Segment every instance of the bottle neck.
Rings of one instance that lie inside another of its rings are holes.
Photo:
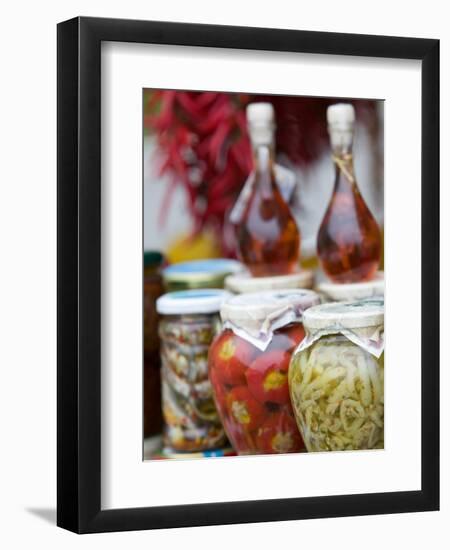
[[[353,127],[336,130],[334,129],[330,131],[330,137],[332,149],[332,158],[335,165],[336,176],[335,187],[339,186],[345,182],[349,185],[355,186],[356,182],[354,174],[353,159]]]
[[[336,176],[335,185],[338,186],[345,182],[352,186],[356,186],[356,181],[354,173],[353,160],[353,155],[350,153],[345,153],[339,152],[339,154],[336,154],[333,152],[332,158],[335,165],[335,172]]]
[[[259,148],[264,147],[268,147],[272,161],[274,156],[275,132],[275,125],[272,123],[268,123],[254,123],[250,124],[248,128],[255,164],[256,167],[257,156],[257,152]]]
[[[253,153],[255,180],[256,187],[262,195],[263,198],[268,199],[272,197],[276,194],[277,190],[273,168],[274,164],[274,150],[272,146],[265,144],[260,144],[254,148]]]
[[[262,193],[263,198],[271,198],[276,192],[275,178],[273,169],[275,162],[275,125],[272,123],[254,123],[249,125],[249,131],[253,155],[253,162],[255,177],[256,188]]]
[[[253,144],[252,151],[253,149],[253,163],[254,167],[257,172],[261,172],[269,170],[273,167],[275,159],[275,154],[273,144]]]
[[[331,147],[334,154],[338,156],[343,155],[347,155],[352,153],[353,142],[354,132],[354,125],[341,123],[328,127],[329,134],[330,138]]]

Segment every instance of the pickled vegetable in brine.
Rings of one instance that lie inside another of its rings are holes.
[[[308,451],[323,451],[379,449],[384,447],[384,354],[378,359],[341,335],[330,335],[322,338],[307,349],[295,355],[291,362],[289,370],[289,384],[293,408]]]

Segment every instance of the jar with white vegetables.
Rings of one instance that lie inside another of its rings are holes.
[[[384,447],[384,298],[372,298],[353,302],[330,303],[312,307],[304,312],[303,320],[306,336],[293,355],[289,369],[289,389],[296,420],[308,451],[325,451],[379,449]]]

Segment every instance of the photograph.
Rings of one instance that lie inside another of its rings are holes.
[[[2,32],[2,166],[2,313],[2,440],[0,548],[11,550],[41,546],[47,550],[135,549],[220,550],[273,550],[292,543],[315,550],[379,550],[397,539],[410,550],[446,547],[450,521],[450,482],[444,465],[450,463],[450,345],[450,218],[445,207],[450,201],[450,33],[443,1],[404,4],[381,0],[369,7],[356,0],[303,3],[184,0],[108,2],[103,0],[48,2],[5,2]]]
[[[142,112],[143,144],[143,460],[233,457],[249,455],[375,450],[384,449],[384,101],[380,99],[296,96],[145,88],[143,92]]]
[[[58,244],[57,525],[78,533],[92,533],[435,511],[439,507],[439,40],[412,35],[359,34],[325,30],[256,27],[148,20],[77,17],[58,23]],[[347,541],[348,526],[338,538]]]

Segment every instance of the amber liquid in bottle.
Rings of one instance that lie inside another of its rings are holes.
[[[255,165],[253,190],[245,209],[241,222],[237,228],[238,254],[241,260],[247,267],[254,277],[288,274],[293,273],[299,269],[300,244],[300,233],[295,220],[288,205],[283,198],[276,182],[273,167],[273,148],[268,145],[260,145],[255,150]]]
[[[317,243],[318,255],[325,274],[333,281],[339,283],[349,283],[367,281],[373,278],[379,266],[381,249],[381,237],[378,225],[360,193],[355,179],[353,167],[353,160],[350,147],[348,151],[340,150],[334,151],[333,159],[336,173],[334,191],[319,230]]]

